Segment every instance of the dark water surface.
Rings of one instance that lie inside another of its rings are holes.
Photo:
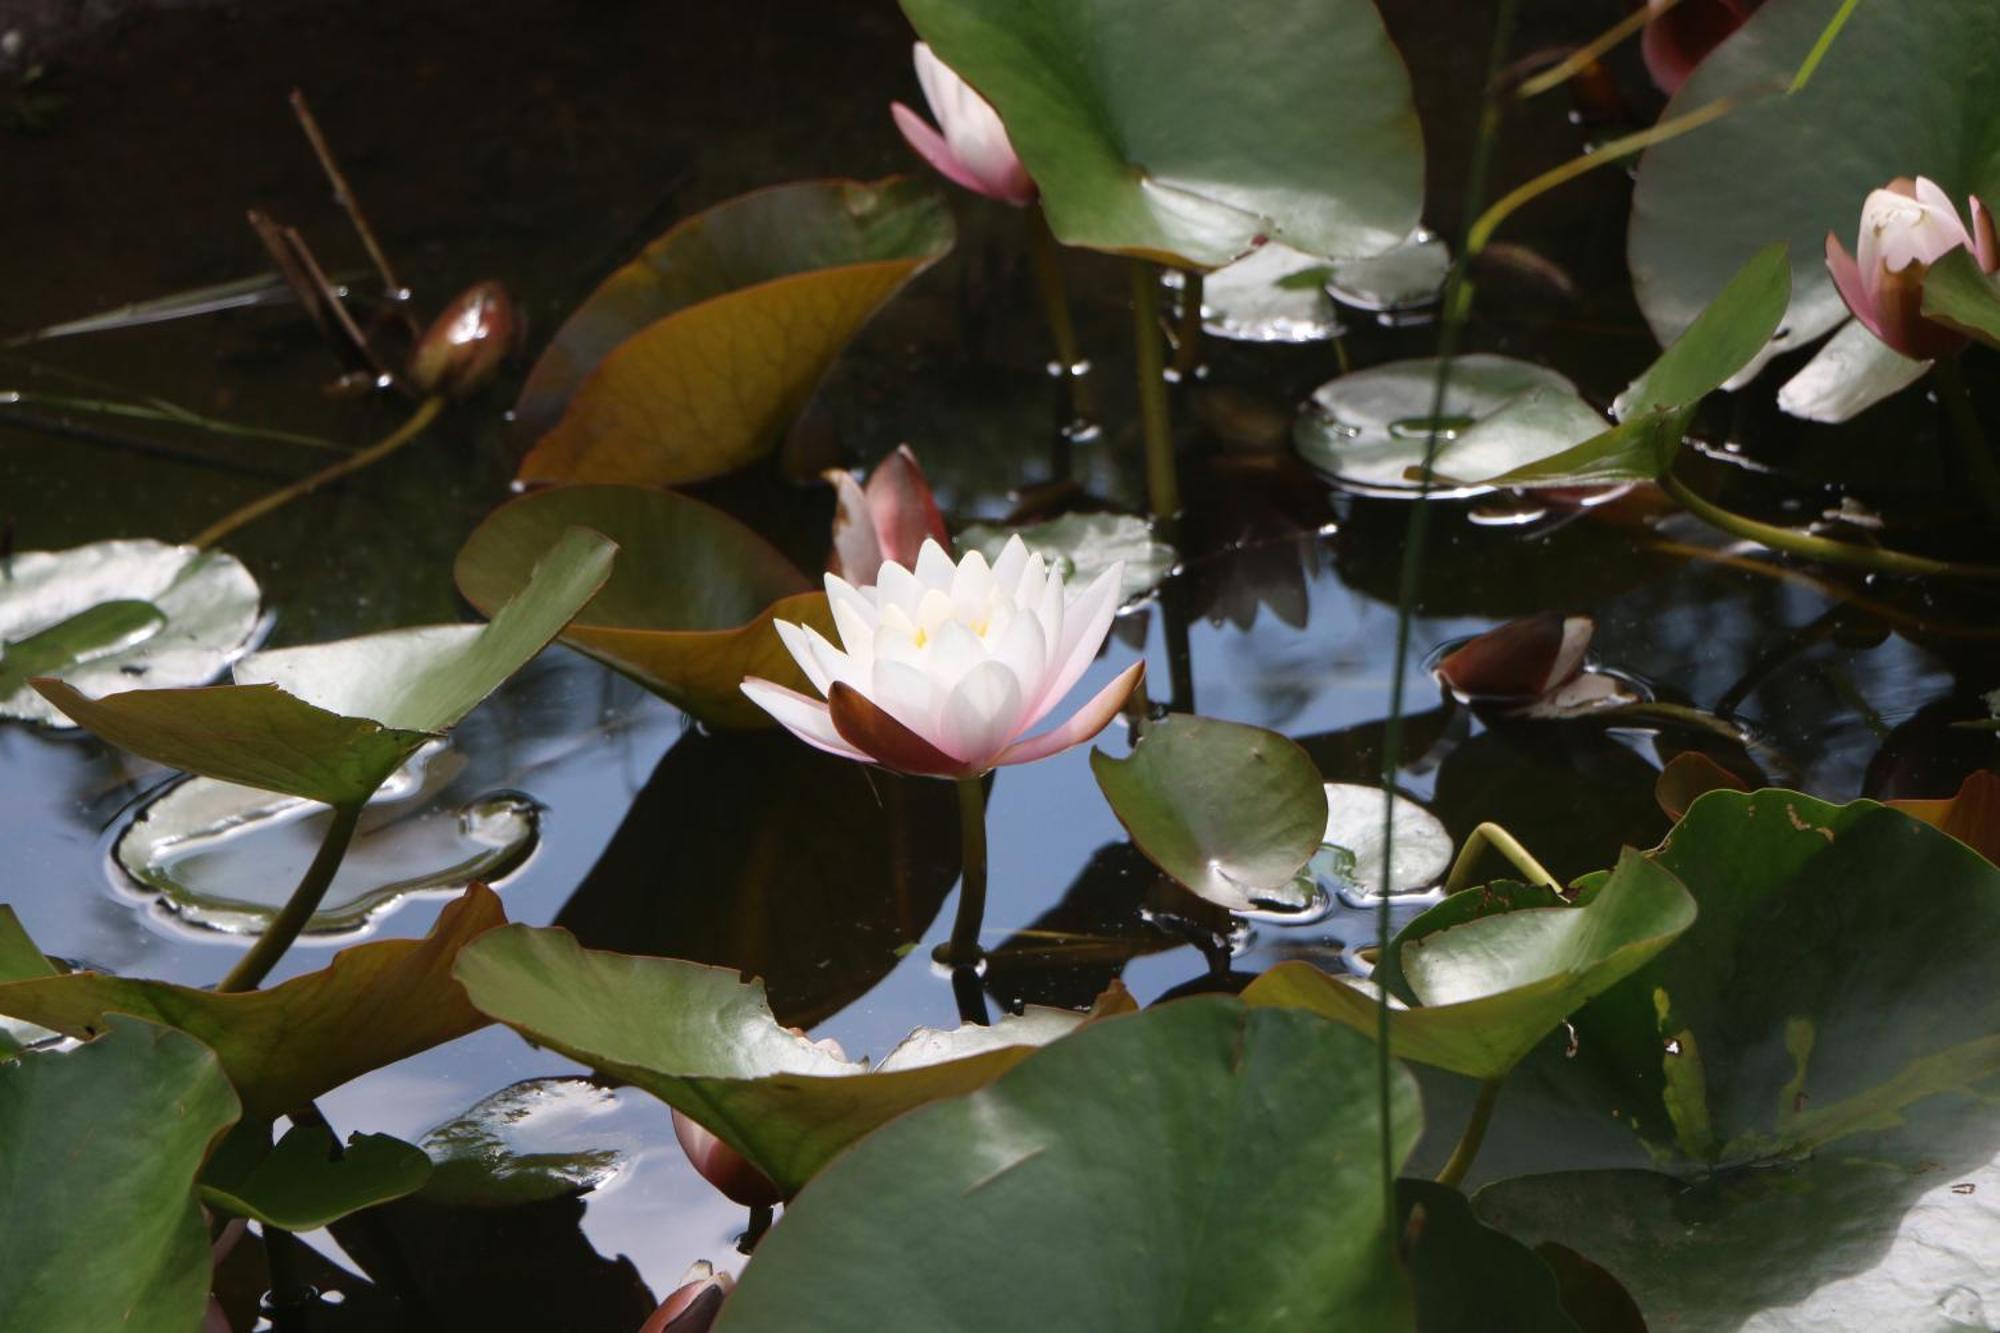
[[[420,305],[433,310],[472,279],[505,278],[544,335],[604,273],[680,216],[751,187],[815,174],[872,177],[911,168],[885,103],[915,96],[905,25],[891,3],[328,3],[147,9],[22,31],[60,102],[41,129],[1,129],[0,332],[11,333],[263,269],[242,211],[253,205],[301,228],[333,269],[359,272],[363,259],[290,119],[285,94],[302,85]],[[1665,830],[1651,787],[1662,757],[1695,745],[1825,796],[1948,794],[1980,757],[1947,723],[1981,713],[1976,688],[1991,683],[1991,607],[1890,599],[1899,618],[1834,608],[1823,587],[1722,560],[1719,537],[1683,516],[1645,527],[1636,510],[1483,524],[1475,501],[1440,504],[1413,636],[1419,655],[1513,615],[1550,608],[1597,617],[1597,658],[1648,682],[1661,700],[1727,711],[1755,737],[1749,751],[1696,728],[1593,722],[1488,725],[1446,703],[1417,659],[1404,786],[1461,838],[1482,819],[1505,823],[1560,876],[1600,867]],[[534,855],[499,887],[513,920],[569,925],[591,945],[732,963],[767,975],[780,1016],[878,1056],[914,1025],[954,1023],[953,996],[927,960],[949,925],[957,836],[944,785],[875,779],[778,735],[708,736],[634,685],[558,647],[475,712],[450,741],[465,769],[435,804],[519,791],[543,807]],[[1157,602],[1128,613],[1081,689],[1092,690],[1143,653],[1159,699],[1178,673],[1201,713],[1274,727],[1304,742],[1331,781],[1374,778],[1391,680],[1405,503],[1332,494],[1285,447],[1293,408],[1338,368],[1329,343],[1294,349],[1215,345],[1207,378],[1176,393],[1186,468],[1188,565]],[[805,450],[866,463],[905,439],[916,446],[954,518],[999,517],[1049,472],[1060,395],[1046,376],[1017,216],[963,199],[960,247],[869,328],[832,378],[799,434]],[[996,778],[990,808],[994,1001],[1081,1005],[1118,973],[1142,1002],[1304,956],[1332,966],[1373,933],[1367,912],[1344,906],[1310,927],[1256,923],[1217,953],[1192,907],[1128,848],[1079,750]],[[483,1213],[403,1211],[404,1251],[447,1326],[631,1329],[693,1258],[733,1263],[742,1216],[685,1167],[660,1106],[630,1093],[580,1099],[552,1119],[563,1147],[615,1146],[628,1154],[615,1179],[579,1200]],[[450,560],[513,473],[499,430],[511,381],[382,466],[230,541],[267,590],[273,646],[461,617]],[[109,857],[114,838],[170,776],[79,735],[0,725],[0,891],[45,949],[115,971],[206,984],[240,947],[137,906]],[[0,516],[24,551],[129,535],[176,539],[321,459],[310,449],[46,409],[0,410]],[[336,363],[297,312],[280,307],[101,334],[0,353],[0,389],[160,396],[217,417],[358,444],[394,425],[396,404],[325,397]],[[1534,206],[1503,236],[1561,262],[1573,290],[1506,263],[1484,272],[1468,345],[1557,365],[1605,402],[1655,350],[1630,300],[1621,253],[1627,177],[1614,168]],[[1838,474],[1895,522],[1927,523],[1939,506],[1931,405],[1912,393],[1842,429],[1791,430],[1761,392],[1711,405],[1708,483],[1744,509],[1797,519],[1839,502],[1821,482]],[[497,1028],[352,1083],[322,1102],[335,1126],[415,1137],[511,1082],[578,1071]],[[1433,154],[1427,223],[1452,236],[1486,32],[1450,0],[1384,5],[1414,66]],[[1071,265],[1112,428],[1076,452],[1077,479],[1104,502],[1133,504],[1140,492],[1118,262],[1078,255]],[[1496,179],[1511,184],[1630,124],[1577,117],[1558,94],[1513,114],[1500,142]],[[824,491],[761,478],[707,489],[815,567],[829,506]],[[1347,312],[1355,365],[1429,353],[1436,331]],[[1623,11],[1607,0],[1523,34],[1518,50],[1586,35]],[[374,935],[421,934],[441,900],[419,895],[376,917]],[[278,975],[323,966],[331,943],[307,940]],[[1187,671],[1167,660],[1167,619],[1188,625]],[[262,853],[280,865],[312,835],[299,825]],[[1618,67],[1637,119],[1654,108],[1632,70]],[[1484,1173],[1511,1163],[1504,1109]],[[374,1241],[312,1237],[336,1258]]]

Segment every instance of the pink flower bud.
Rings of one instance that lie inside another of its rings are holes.
[[[711,1263],[704,1260],[696,1263],[684,1274],[679,1285],[641,1327],[638,1333],[704,1333],[711,1327],[734,1283],[729,1274],[716,1271]]]
[[[920,42],[914,48],[916,72],[938,127],[934,128],[902,102],[891,104],[892,117],[910,145],[945,177],[969,190],[1019,207],[1034,202],[1038,196],[1037,187],[1017,156],[997,112],[957,74],[935,57],[928,45]]]
[[[412,351],[408,367],[409,378],[422,393],[462,397],[482,386],[517,347],[525,326],[507,289],[496,281],[482,281],[463,291],[426,330]]]
[[[690,1163],[699,1174],[726,1197],[747,1207],[773,1207],[784,1199],[775,1184],[737,1151],[704,1127],[676,1109],[671,1115],[676,1137]]]
[[[1968,229],[1946,192],[1928,178],[1899,178],[1870,194],[1863,206],[1855,255],[1850,255],[1831,231],[1826,238],[1826,262],[1840,295],[1858,320],[1890,347],[1907,357],[1923,360],[1954,354],[1968,341],[1963,333],[1922,316],[1923,282],[1930,266],[1955,249],[1967,248],[1985,273],[2000,270],[2000,248],[1990,213],[1976,196],[1970,201],[1973,224]]]
[[[1595,627],[1591,617],[1563,617],[1552,611],[1505,623],[1464,643],[1437,663],[1436,673],[1452,691],[1466,698],[1531,702],[1549,695],[1574,679],[1580,673]]]
[[[824,474],[838,496],[828,570],[854,585],[873,585],[884,560],[912,567],[927,537],[949,551],[951,539],[924,473],[909,446],[901,445],[875,468],[864,487],[843,469]]]
[[[1678,90],[1705,56],[1746,22],[1760,0],[1683,0],[1667,8],[1655,3],[1648,6],[1656,11],[1648,21],[1641,37],[1641,53],[1650,77],[1663,92],[1671,94]]]

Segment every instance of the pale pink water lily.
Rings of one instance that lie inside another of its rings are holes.
[[[692,1167],[710,1184],[731,1201],[753,1208],[768,1208],[782,1202],[784,1197],[774,1182],[740,1153],[691,1117],[676,1109],[671,1112],[675,1137]]]
[[[812,628],[774,621],[784,644],[823,698],[817,699],[752,676],[742,683],[744,693],[800,738],[830,753],[911,774],[960,779],[1049,756],[1094,738],[1111,720],[1143,676],[1143,662],[1129,667],[1060,725],[1030,737],[1027,733],[1055,710],[1096,657],[1116,612],[1123,565],[1114,565],[1079,593],[1066,589],[1062,575],[1016,537],[1011,538],[991,566],[977,550],[955,563],[935,541],[924,542],[913,568],[885,561],[874,585],[857,587],[830,573],[825,582],[841,645],[837,648]]]
[[[1039,190],[1016,154],[1002,122],[992,106],[938,58],[924,42],[914,46],[915,68],[929,106],[938,123],[935,128],[901,101],[891,104],[892,118],[910,145],[944,176],[970,191],[1020,207],[1035,202]]]
[[[864,487],[846,470],[831,470],[824,475],[836,490],[837,502],[828,570],[852,584],[873,584],[884,560],[891,560],[908,567],[914,563],[926,538],[950,549],[950,538],[927,480],[911,448],[901,445],[872,470]]]
[[[1826,262],[1841,296],[1857,319],[1892,349],[1916,360],[1933,359],[1958,351],[1967,340],[1961,332],[1927,319],[1921,314],[1923,281],[1930,266],[1959,247],[1970,251],[1984,272],[2000,271],[2000,248],[1991,214],[1977,197],[1970,198],[1972,224],[1968,229],[1949,196],[1927,177],[1899,178],[1869,194],[1862,210],[1856,253],[1851,255],[1830,232],[1826,242]]]

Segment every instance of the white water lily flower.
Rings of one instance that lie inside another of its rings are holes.
[[[807,626],[774,622],[784,643],[824,701],[752,676],[742,683],[744,693],[800,738],[827,752],[913,774],[951,778],[974,777],[998,766],[1031,762],[1090,740],[1108,724],[1143,676],[1143,662],[1130,666],[1065,722],[1032,738],[1025,735],[1056,708],[1095,658],[1116,612],[1122,567],[1115,564],[1079,593],[1066,590],[1062,576],[1014,536],[991,565],[975,550],[955,564],[935,541],[925,541],[912,570],[892,561],[882,564],[875,585],[858,588],[829,573],[826,585],[841,648]]]
[[[938,127],[934,128],[901,102],[891,104],[892,117],[910,145],[944,176],[973,192],[1020,207],[1036,200],[1039,190],[1016,154],[1002,122],[993,107],[935,55],[925,42],[914,46],[915,70]]]

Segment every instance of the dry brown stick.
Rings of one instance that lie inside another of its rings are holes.
[[[347,179],[338,164],[301,90],[295,88],[290,95],[291,106],[333,189],[336,201],[347,214],[364,247],[382,279],[389,299],[400,305],[406,297],[406,290],[396,275],[385,252],[376,237]]]
[[[323,298],[306,271],[287,237],[287,231],[260,210],[252,209],[247,211],[247,220],[269,256],[279,275],[290,288],[325,337],[330,340],[336,335],[323,306]]]
[[[394,381],[394,376],[380,359],[340,299],[323,270],[297,230],[288,226],[283,233],[312,282],[319,297],[330,309],[341,330],[378,376],[385,381]]]

